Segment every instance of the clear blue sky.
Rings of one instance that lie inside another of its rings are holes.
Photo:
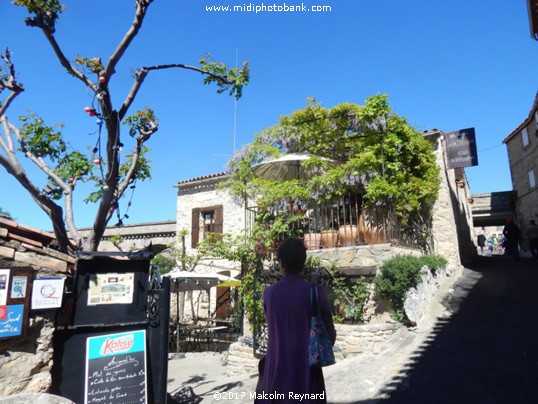
[[[327,108],[343,102],[362,103],[371,94],[386,93],[395,112],[406,117],[419,130],[438,128],[446,132],[469,127],[476,127],[479,165],[466,170],[472,193],[507,190],[512,188],[503,138],[526,118],[538,88],[538,43],[530,38],[525,0],[445,1],[410,0],[404,1],[302,0],[306,6],[329,5],[333,10],[322,13],[302,13],[206,12],[206,5],[247,5],[251,2],[236,0],[154,0],[141,32],[119,66],[111,84],[114,101],[119,106],[131,84],[130,70],[145,65],[172,63],[194,64],[207,52],[230,66],[247,59],[251,67],[251,82],[237,106],[236,147],[249,142],[258,131],[277,122],[278,118],[304,106],[306,98],[315,97]],[[222,171],[233,150],[234,104],[232,97],[216,94],[214,87],[202,85],[200,74],[178,70],[157,72],[148,77],[134,107],[152,106],[160,120],[160,129],[149,142],[153,169],[152,180],[137,186],[127,223],[175,219],[176,191],[173,186],[178,181]],[[8,115],[13,119],[28,111],[35,111],[50,124],[65,123],[64,133],[76,147],[94,146],[97,126],[83,111],[93,98],[81,83],[65,75],[40,31],[24,26],[24,10],[3,1],[0,5],[0,48],[9,47],[26,90],[16,101]],[[77,55],[92,57],[99,56],[106,61],[132,20],[134,0],[68,2],[57,27],[57,37],[71,60]],[[52,228],[46,217],[23,190],[2,168],[0,172],[0,206],[22,223],[47,229]],[[77,226],[90,226],[96,206],[83,204],[80,197],[75,207]],[[125,211],[128,195],[120,204],[121,212]],[[41,176],[35,182],[42,187],[47,181]],[[286,5],[301,4],[296,0],[285,0]]]

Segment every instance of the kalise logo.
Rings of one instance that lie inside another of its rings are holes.
[[[112,339],[108,338],[104,342],[101,347],[100,353],[101,355],[114,354],[122,353],[127,352],[131,349],[134,343],[134,338],[133,334],[129,334],[124,336]]]

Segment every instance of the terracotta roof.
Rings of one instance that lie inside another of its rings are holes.
[[[502,143],[506,143],[518,133],[522,129],[527,126],[532,119],[536,110],[537,110],[538,106],[538,92],[537,92],[532,106],[526,119],[519,125],[507,136],[505,138]]]
[[[18,223],[4,216],[0,216],[0,261],[5,262],[15,261],[20,263],[52,270],[56,272],[66,272],[73,267],[75,262],[74,258],[58,251],[54,247],[56,243],[55,234]]]
[[[203,176],[197,177],[191,179],[180,181],[176,184],[178,185],[194,183],[205,180],[210,179],[222,177],[224,177],[228,174],[225,172],[219,172],[221,173],[216,173]]]

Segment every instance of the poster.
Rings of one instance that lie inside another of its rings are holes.
[[[12,279],[11,295],[11,299],[24,299],[26,296],[27,287],[28,283],[28,277],[26,276],[13,276]]]
[[[61,308],[65,278],[42,278],[34,280],[34,284],[32,293],[31,306],[32,309],[40,309]]]
[[[146,370],[146,330],[104,335],[96,337],[89,337],[86,341],[86,368],[84,404],[103,403],[147,403],[147,392],[146,385],[147,381]]]
[[[134,273],[100,273],[91,275],[88,293],[88,306],[106,304],[130,304],[133,302],[134,284]]]
[[[16,305],[0,306],[0,311],[3,317],[0,321],[0,338],[19,336],[22,334],[23,323],[24,313],[24,305],[20,304],[21,305]]]
[[[8,290],[9,280],[10,270],[8,269],[0,269],[0,306],[5,305],[7,304]]]

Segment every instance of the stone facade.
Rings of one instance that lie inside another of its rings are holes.
[[[446,147],[443,132],[436,130],[424,134],[430,141],[434,147],[438,166],[440,167],[440,188],[437,200],[433,208],[433,222],[432,235],[434,242],[434,251],[447,259],[449,266],[456,268],[461,268],[461,264],[469,263],[476,255],[475,236],[469,199],[471,198],[467,181],[463,169],[449,169],[446,160]]]
[[[502,141],[506,144],[513,189],[517,194],[516,209],[516,220],[524,236],[531,220],[538,220],[538,127],[538,92],[532,107],[526,119]]]

